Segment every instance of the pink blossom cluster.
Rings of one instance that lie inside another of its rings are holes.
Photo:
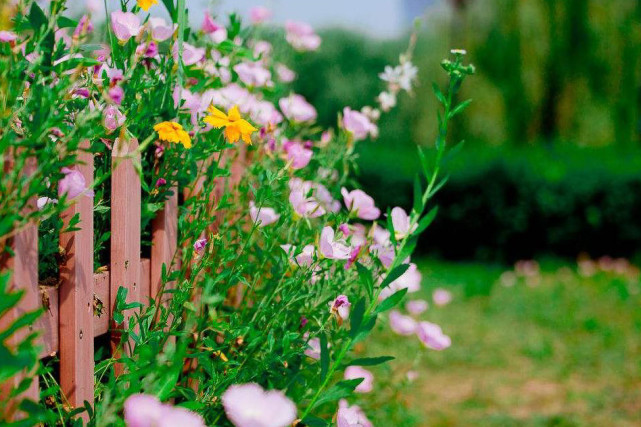
[[[161,403],[156,396],[142,394],[135,394],[128,397],[124,405],[124,419],[127,427],[171,427],[175,426],[188,427],[205,427],[206,425],[201,416],[184,408],[171,406],[171,405]]]

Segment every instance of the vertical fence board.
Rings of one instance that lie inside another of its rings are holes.
[[[127,302],[141,301],[141,262],[140,257],[141,221],[141,183],[134,166],[134,161],[139,162],[140,158],[133,158],[139,143],[135,138],[130,140],[117,138],[112,153],[112,173],[111,182],[112,186],[111,203],[111,251],[110,274],[110,291],[111,311],[115,308],[116,297],[118,289],[122,286],[128,290]],[[111,338],[112,352],[118,357],[121,334],[113,332]],[[125,313],[124,325],[128,325],[128,318],[134,314],[129,311]],[[123,365],[116,364],[116,374],[122,373]],[[118,329],[123,327],[112,322],[114,328]]]
[[[86,400],[93,405],[94,389],[93,373],[94,369],[94,333],[93,310],[94,285],[93,268],[93,196],[82,194],[74,200],[74,204],[66,210],[62,217],[66,227],[75,215],[79,215],[80,222],[78,226],[80,230],[60,234],[60,244],[65,253],[65,260],[60,269],[61,280],[59,294],[59,335],[60,357],[60,382],[62,390],[68,401],[74,407],[81,407]],[[87,185],[93,182],[93,155],[83,150],[78,156],[79,164],[76,169],[84,176]],[[87,150],[89,142],[85,141],[82,148]]]
[[[172,190],[173,194],[166,201],[163,209],[158,212],[152,223],[151,273],[151,277],[150,296],[155,299],[161,289],[162,279],[162,269],[164,264],[167,271],[169,271],[172,265],[172,261],[177,248],[177,244],[178,234],[177,230],[178,214],[178,190],[175,186]]]
[[[2,260],[2,268],[12,271],[11,280],[9,286],[11,291],[20,290],[26,291],[24,295],[17,306],[0,318],[0,330],[3,330],[10,325],[18,318],[25,313],[37,310],[40,306],[39,301],[38,270],[38,230],[36,224],[29,224],[13,236],[8,243],[14,253],[13,257]],[[30,372],[24,372],[11,378],[1,385],[0,397],[4,398],[10,390],[20,384],[24,378],[29,376]],[[28,388],[21,397],[39,401],[39,390],[37,377],[33,377]],[[11,346],[17,344],[33,331],[33,324],[28,328],[24,328],[13,335],[7,344]],[[35,159],[28,159],[22,173],[31,174],[36,169]],[[15,406],[9,405],[9,412],[2,415],[8,419],[15,418],[21,418],[21,414],[15,413]],[[32,211],[36,208],[35,197],[29,201],[24,213]]]

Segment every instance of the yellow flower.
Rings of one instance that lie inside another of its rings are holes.
[[[180,143],[187,149],[191,148],[192,144],[191,139],[188,133],[184,130],[180,124],[173,122],[169,121],[165,121],[158,124],[154,126],[154,130],[158,132],[160,140],[175,143]]]
[[[233,143],[241,139],[247,144],[251,144],[251,134],[258,130],[247,121],[241,118],[239,111],[237,106],[232,107],[227,114],[210,105],[208,109],[209,115],[204,118],[204,121],[215,128],[225,127],[225,136],[228,141]]]
[[[148,11],[151,6],[155,4],[157,4],[158,0],[137,0],[137,5],[142,9],[146,11]]]

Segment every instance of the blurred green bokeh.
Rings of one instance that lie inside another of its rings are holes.
[[[381,118],[379,139],[359,145],[362,187],[373,195],[381,207],[396,206],[411,207],[412,180],[418,166],[415,145],[430,146],[434,140],[437,106],[430,83],[446,84],[439,64],[452,48],[465,48],[478,73],[464,85],[460,99],[474,99],[468,110],[454,120],[450,141],[466,140],[464,151],[450,166],[451,180],[437,199],[442,211],[420,247],[453,258],[469,257],[510,260],[550,252],[572,257],[585,250],[593,255],[631,255],[641,247],[641,229],[636,220],[641,212],[641,152],[639,148],[641,124],[641,2],[630,0],[468,0],[430,9],[419,36],[413,61],[419,68],[419,84],[413,96],[401,96],[397,108]],[[339,30],[325,31],[320,51],[295,58],[295,68],[299,75],[294,89],[308,98],[318,108],[320,124],[334,126],[337,114],[345,104],[357,109],[374,102],[374,98],[385,88],[378,75],[386,65],[396,63],[408,40],[379,41]]]

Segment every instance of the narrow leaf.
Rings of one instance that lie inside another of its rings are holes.
[[[407,288],[403,288],[390,296],[381,302],[375,309],[375,313],[381,313],[386,311],[396,306],[403,298],[407,292]]]

